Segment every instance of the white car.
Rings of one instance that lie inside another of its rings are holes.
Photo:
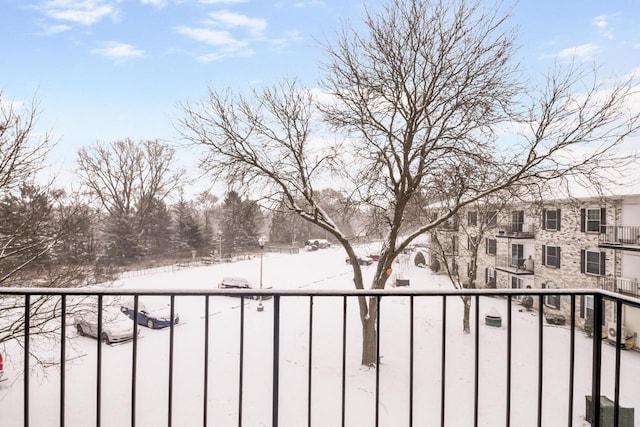
[[[247,279],[240,277],[227,276],[223,278],[221,282],[218,284],[218,288],[223,289],[256,289]],[[260,299],[264,300],[272,298],[272,295],[258,296],[254,295],[249,297],[256,300]],[[271,289],[271,287],[263,287],[263,289]]]
[[[103,311],[102,328],[100,339],[107,344],[118,343],[133,339],[134,331],[134,321],[119,312],[114,313]],[[98,321],[97,314],[92,312],[80,314],[75,316],[75,323],[77,331],[80,336],[89,336],[98,339]],[[139,334],[139,327],[137,330]]]

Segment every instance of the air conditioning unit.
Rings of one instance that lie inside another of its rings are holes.
[[[634,334],[624,327],[622,327],[621,334],[621,345],[623,345],[627,348],[632,348],[634,344]],[[616,323],[609,323],[607,327],[607,336],[608,340],[612,343],[616,343],[617,333],[617,327]]]

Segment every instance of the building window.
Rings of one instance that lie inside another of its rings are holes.
[[[522,232],[523,230],[524,218],[524,211],[513,211],[512,214],[512,225],[511,232]]]
[[[523,265],[524,261],[524,246],[521,244],[512,244],[511,257],[511,265],[517,267]]]
[[[496,288],[496,270],[491,268],[485,268],[485,282],[487,287],[490,288]]]
[[[594,251],[588,250],[581,250],[581,272],[583,273],[604,276],[606,268],[606,259],[605,252]]]
[[[543,229],[550,230],[560,230],[560,224],[561,212],[560,208],[555,210],[543,210],[543,214],[542,223]]]
[[[475,236],[468,236],[467,247],[467,249],[471,251],[472,250],[476,249],[479,245],[479,238]]]
[[[486,222],[487,226],[493,227],[497,226],[497,212],[495,211],[488,211],[486,214]]]
[[[511,285],[512,289],[522,289],[523,287],[523,283],[522,279],[516,276],[512,276],[511,279],[512,284]]]
[[[477,212],[475,211],[470,211],[472,212],[468,212],[468,225],[471,226],[476,226],[477,224]]]
[[[487,238],[486,241],[486,253],[492,255],[496,255],[497,251],[497,240],[495,239],[491,239]]]
[[[544,300],[545,305],[546,305],[555,309],[560,309],[561,307],[561,296],[559,295],[545,295]],[[550,289],[554,288],[553,284],[547,284],[543,283],[542,286],[543,289]]]
[[[560,247],[554,246],[548,246],[542,245],[542,264],[548,266],[557,267],[555,268],[560,268]]]
[[[606,224],[606,208],[588,208],[586,209],[581,209],[581,232],[604,232]]]
[[[583,318],[588,319],[593,319],[594,305],[594,297],[591,295],[588,295],[584,296],[584,311],[581,313]]]

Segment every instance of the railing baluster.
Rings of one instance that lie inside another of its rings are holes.
[[[615,343],[616,345],[615,374],[614,403],[614,419],[613,425],[618,427],[619,417],[619,406],[620,384],[621,352],[622,342],[622,301],[618,300],[616,302],[616,339]]]
[[[380,304],[381,300],[380,296],[375,296],[376,306],[376,349],[376,364],[375,387],[375,426],[378,427],[379,423],[379,414],[380,392],[380,313],[381,309]]]
[[[575,294],[572,294],[570,304],[571,304],[570,333],[570,369],[569,377],[570,382],[569,387],[568,427],[572,427],[573,423],[573,409],[574,389],[575,367],[575,338],[576,318],[575,314],[576,304]]]
[[[137,364],[137,340],[138,336],[137,329],[137,320],[139,308],[139,296],[135,294],[134,299],[134,311],[133,322],[134,328],[133,332],[132,355],[132,368],[131,391],[131,427],[135,427],[136,423],[136,408]]]
[[[308,395],[307,410],[307,421],[308,427],[311,427],[312,413],[312,381],[313,345],[313,308],[314,298],[312,294],[309,298],[309,328],[308,351],[308,387],[307,391]]]
[[[512,325],[512,296],[508,294],[507,299],[507,361],[506,384],[506,426],[510,427],[511,423],[511,380],[512,358],[512,334],[513,330]]]
[[[29,397],[30,393],[29,387],[30,365],[30,307],[31,303],[29,293],[25,297],[24,342],[24,357],[23,364],[24,362],[23,370],[24,368],[23,408],[24,426],[29,427],[29,405],[30,401]]]
[[[205,297],[205,314],[204,337],[204,351],[203,384],[203,427],[207,427],[208,411],[208,395],[209,357],[209,297],[207,294]]]
[[[475,344],[474,367],[474,426],[477,427],[478,425],[478,418],[479,396],[479,351],[480,347],[479,338],[479,312],[480,308],[479,301],[479,296],[476,296],[475,301]]]
[[[172,427],[173,399],[173,377],[174,349],[174,326],[175,304],[175,296],[171,294],[170,299],[170,319],[169,342],[169,368],[168,391],[168,427]]]
[[[543,352],[544,348],[543,343],[543,330],[544,320],[543,313],[544,309],[543,300],[543,295],[539,295],[539,299],[538,304],[539,308],[538,319],[538,334],[539,336],[538,353],[538,406],[537,423],[538,427],[542,427],[542,410],[543,404],[542,399],[543,377]]]
[[[447,301],[447,297],[443,295],[442,300],[442,333],[441,356],[441,418],[441,427],[445,427],[445,414],[446,392],[446,370],[445,372],[446,364],[446,327]]]
[[[274,331],[273,338],[273,376],[272,407],[272,427],[278,427],[279,393],[279,358],[280,326],[279,328],[280,320],[280,296],[276,295],[274,298],[274,314],[273,327]]]
[[[409,353],[410,357],[409,376],[409,427],[413,427],[413,420],[414,410],[413,406],[414,392],[414,297],[410,295],[410,326]]]
[[[346,322],[347,308],[347,297],[343,295],[343,302],[342,325],[342,353],[341,384],[342,388],[341,393],[341,425],[344,427],[346,419],[346,353],[346,344],[347,326]]]
[[[244,353],[244,332],[245,312],[244,307],[245,305],[244,300],[244,296],[241,297],[240,312],[240,331],[239,354],[239,387],[238,394],[239,392],[238,401],[238,426],[241,427],[242,426],[243,404],[243,387]]]
[[[60,355],[60,409],[59,407],[60,415],[60,427],[65,427],[65,417],[66,375],[66,309],[66,295],[62,294],[61,297],[61,327],[60,334],[61,338]]]
[[[102,372],[102,325],[103,295],[98,295],[98,322],[97,329],[97,369],[96,414],[96,426],[99,427],[101,426],[101,394]]]
[[[602,329],[601,325],[602,321],[603,306],[603,300],[602,295],[597,294],[593,295],[594,300],[593,323],[593,346],[592,369],[592,427],[600,427],[600,405],[601,383],[602,340]]]

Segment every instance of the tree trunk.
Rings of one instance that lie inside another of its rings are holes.
[[[470,315],[471,299],[469,296],[466,296],[462,297],[464,307],[463,322],[463,332],[465,333],[469,333],[471,332],[470,327]]]
[[[365,316],[361,316],[362,330],[362,336],[363,340],[362,345],[362,358],[361,363],[362,365],[371,367],[376,366],[376,362],[378,357],[377,352],[377,339],[376,328],[377,306],[377,298],[373,297],[369,297],[369,309]]]

